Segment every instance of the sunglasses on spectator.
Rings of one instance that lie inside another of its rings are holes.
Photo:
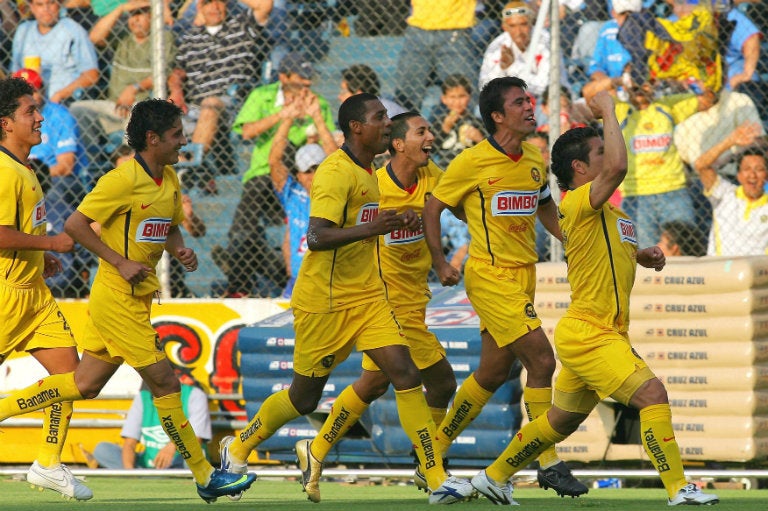
[[[512,16],[519,15],[529,16],[532,15],[532,10],[526,7],[517,7],[515,8],[509,8],[502,11],[503,18],[507,18]]]

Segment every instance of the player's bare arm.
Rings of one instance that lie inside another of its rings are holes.
[[[314,251],[333,250],[348,244],[377,236],[404,227],[404,216],[393,210],[380,210],[377,216],[373,221],[347,228],[341,228],[330,220],[316,217],[310,217],[307,233],[307,241],[309,249]]]
[[[460,274],[459,270],[451,265],[446,259],[442,247],[442,235],[440,221],[441,212],[449,206],[433,196],[430,196],[422,212],[422,221],[426,242],[432,258],[432,264],[443,286],[453,286],[459,283],[460,278]]]
[[[143,264],[127,259],[105,244],[101,240],[91,227],[92,220],[79,211],[75,211],[65,222],[65,230],[72,238],[97,256],[118,269],[122,277],[131,284],[135,285],[145,280],[148,274],[155,270]]]
[[[590,100],[589,106],[594,116],[603,120],[603,130],[602,165],[594,179],[590,192],[590,204],[596,211],[608,200],[624,179],[627,171],[627,150],[623,135],[616,116],[615,107],[612,96],[607,91],[601,91]]]
[[[176,226],[172,226],[169,232],[166,242],[166,250],[184,265],[186,271],[191,272],[196,270],[198,266],[197,256],[193,249],[185,246],[181,230]]]
[[[74,247],[74,242],[70,236],[64,233],[60,233],[53,236],[44,235],[40,236],[21,232],[10,226],[0,226],[0,248],[14,250],[37,250],[59,252],[59,253],[72,251]]]
[[[537,212],[537,216],[547,230],[549,232],[562,243],[562,235],[557,217],[557,206],[553,199],[539,205]]]
[[[638,250],[636,256],[637,263],[646,268],[653,268],[657,272],[662,270],[666,263],[665,256],[661,249],[657,246],[653,246],[644,249]]]

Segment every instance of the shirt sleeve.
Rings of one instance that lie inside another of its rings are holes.
[[[130,188],[121,174],[116,170],[112,170],[100,178],[93,190],[87,195],[76,209],[87,217],[104,225],[115,216],[129,210],[131,206],[130,200],[131,200],[130,194],[126,194],[125,190]]]
[[[311,189],[310,204],[310,217],[322,218],[330,221],[339,226],[343,226],[344,220],[344,214],[348,199],[349,191],[352,186],[350,182],[350,178],[341,178],[335,166],[329,166],[324,169],[315,175]]]
[[[196,387],[189,393],[188,406],[188,418],[195,432],[197,437],[207,441],[211,440],[212,436],[212,426],[208,399],[206,394],[200,389]]]
[[[18,212],[17,206],[23,185],[20,178],[17,173],[12,172],[4,172],[3,181],[0,190],[0,225],[16,228],[16,223]]]
[[[141,429],[143,418],[143,405],[141,395],[140,393],[135,396],[127,413],[123,427],[121,431],[121,437],[126,438],[132,438],[137,440],[141,440]]]

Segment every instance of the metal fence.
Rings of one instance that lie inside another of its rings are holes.
[[[191,141],[178,167],[188,206],[200,220],[187,225],[187,243],[196,249],[201,263],[198,272],[186,274],[171,262],[167,269],[169,293],[174,296],[279,296],[290,279],[291,256],[285,243],[286,215],[269,179],[270,146],[279,134],[279,121],[254,137],[253,126],[277,110],[283,96],[267,90],[268,85],[286,78],[285,54],[300,51],[311,65],[311,91],[326,100],[332,118],[346,92],[374,92],[404,108],[418,109],[432,124],[437,140],[433,158],[444,168],[459,151],[474,144],[484,131],[477,110],[478,91],[484,82],[498,75],[521,75],[535,98],[540,136],[533,139],[546,151],[552,142],[546,131],[593,123],[583,97],[608,88],[624,101],[625,135],[635,168],[616,201],[636,219],[640,245],[675,242],[682,255],[707,255],[713,223],[713,203],[698,171],[715,168],[725,183],[737,183],[738,153],[763,142],[768,116],[768,46],[754,31],[766,33],[768,11],[765,2],[756,1],[644,0],[643,12],[615,11],[634,8],[632,0],[614,0],[614,10],[603,0],[582,0],[526,2],[458,0],[411,3],[407,0],[224,1],[218,0],[167,0],[151,24],[146,2],[22,0],[1,2],[0,62],[6,75],[25,67],[40,73],[47,132],[32,161],[46,188],[50,229],[57,232],[82,196],[123,152],[122,127],[132,102],[162,89],[188,110],[184,123]],[[768,227],[768,211],[758,199],[737,214],[753,217],[738,233],[745,243],[733,243],[733,233],[723,237],[726,247],[709,246],[709,253],[755,253]],[[65,255],[66,273],[49,283],[59,297],[84,297],[96,263],[84,250]],[[294,120],[283,154],[272,155],[295,176],[297,147],[321,137],[308,108]],[[164,26],[163,51],[152,51],[143,41],[152,26]],[[541,259],[550,258],[550,238],[540,234]],[[294,61],[287,74],[304,75]],[[446,235],[446,252],[454,249]]]

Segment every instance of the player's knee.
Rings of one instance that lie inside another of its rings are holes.
[[[97,397],[102,389],[104,385],[97,385],[91,382],[87,382],[85,383],[77,383],[77,388],[81,395],[85,399],[93,399]]]
[[[355,388],[355,390],[361,400],[366,403],[371,403],[385,394],[389,387],[389,382],[388,381],[381,383],[379,382],[368,385],[362,388]]]

